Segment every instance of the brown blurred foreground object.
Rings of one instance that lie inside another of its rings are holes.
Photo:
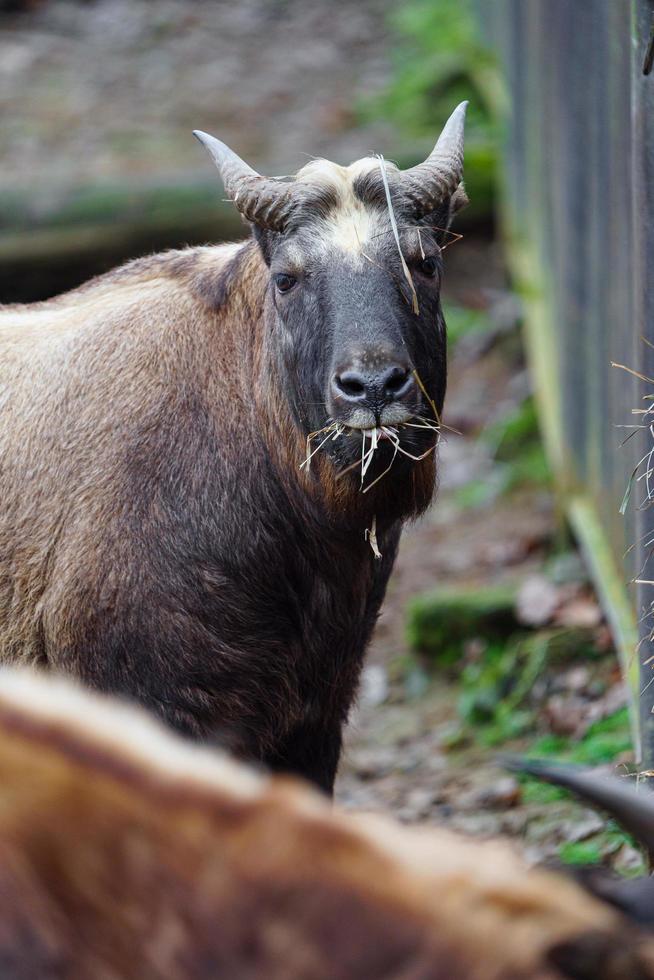
[[[473,843],[441,830],[409,830],[382,818],[344,816],[311,790],[287,778],[269,778],[169,734],[137,710],[81,692],[65,682],[3,670],[0,685],[0,976],[25,980],[165,980],[217,978],[414,980],[499,980],[503,978],[654,978],[654,944],[613,910],[561,876],[528,869],[505,845]]]

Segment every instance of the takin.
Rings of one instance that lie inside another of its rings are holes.
[[[75,687],[69,680],[4,669],[0,674],[0,976],[28,980],[372,980],[654,980],[654,938],[573,881],[548,871],[532,870],[503,842],[473,842],[442,829],[408,829],[380,816],[353,816],[334,811],[322,795],[285,776],[267,776],[228,759],[220,752],[186,742],[140,711]]]
[[[403,523],[426,509],[435,489],[437,446],[446,380],[446,336],[441,304],[442,250],[453,213],[466,201],[462,180],[465,102],[454,111],[428,159],[405,172],[375,156],[344,167],[320,159],[309,162],[292,180],[261,177],[217,139],[197,132],[218,166],[225,190],[254,230],[249,242],[176,251],[139,259],[48,302],[0,307],[0,661],[65,672],[93,688],[137,700],[184,734],[222,744],[238,756],[301,775],[331,793],[341,747],[341,730],[355,694],[365,648],[380,608]]]

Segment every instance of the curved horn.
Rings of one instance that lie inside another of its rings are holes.
[[[208,151],[219,171],[227,194],[242,214],[249,220],[262,227],[277,231],[282,231],[297,203],[297,189],[288,184],[274,179],[261,176],[246,163],[225,144],[207,133],[193,130],[193,134]]]
[[[631,784],[615,777],[601,777],[580,767],[562,763],[550,763],[546,761],[505,756],[499,760],[502,767],[518,772],[522,771],[543,780],[570,790],[581,798],[606,811],[646,848],[650,856],[654,858],[654,796],[649,788],[645,787],[639,791]]]
[[[454,110],[445,125],[432,152],[425,161],[405,171],[400,174],[400,183],[403,192],[418,213],[424,214],[436,208],[441,201],[452,194],[460,184],[463,176],[464,134],[465,118],[468,102],[464,101]]]

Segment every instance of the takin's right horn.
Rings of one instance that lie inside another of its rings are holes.
[[[286,181],[282,181],[261,176],[236,154],[224,143],[207,133],[196,130],[192,133],[208,151],[219,171],[227,194],[242,214],[250,221],[263,228],[279,232],[283,230],[298,203],[298,193],[301,189]]]

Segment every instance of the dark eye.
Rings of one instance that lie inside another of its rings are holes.
[[[418,267],[420,272],[427,277],[432,277],[436,274],[438,267],[438,263],[436,258],[432,256],[428,256],[421,261]]]
[[[280,273],[273,276],[277,289],[282,293],[286,293],[296,284],[297,280],[293,276],[286,274]]]

